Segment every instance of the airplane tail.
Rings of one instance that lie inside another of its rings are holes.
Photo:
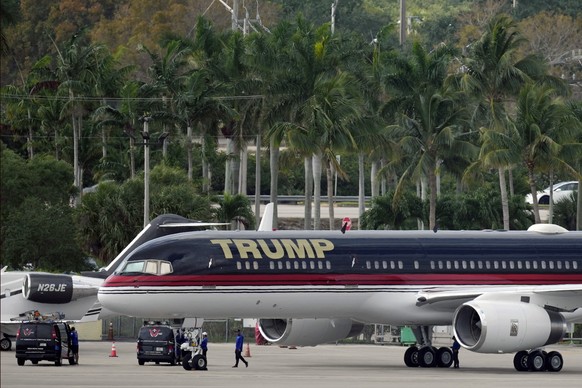
[[[273,229],[273,208],[274,204],[272,202],[268,204],[265,207],[261,221],[259,226],[257,230],[260,231],[272,231]]]

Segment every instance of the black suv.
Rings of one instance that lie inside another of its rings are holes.
[[[160,362],[167,362],[172,365],[176,365],[176,344],[174,332],[171,326],[162,324],[146,324],[140,328],[137,343],[137,357],[139,365],[143,365],[147,362],[154,362],[157,364]]]
[[[76,364],[76,358],[71,348],[70,326],[65,322],[43,321],[31,321],[22,323],[17,333],[16,342],[16,356],[18,365],[23,366],[26,360],[30,360],[34,365],[43,360],[54,362],[56,366],[62,366],[62,359],[68,359],[70,365]]]

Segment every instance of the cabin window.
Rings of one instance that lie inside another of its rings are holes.
[[[501,265],[503,269],[507,269],[507,265],[506,261],[502,261],[501,264]]]
[[[499,265],[498,261],[494,261],[494,269],[499,269]]]
[[[283,262],[279,261],[278,263],[277,261],[277,266],[279,270],[283,270]]]
[[[557,261],[556,263],[557,269],[562,269],[562,263],[561,261]]]
[[[478,267],[479,269],[483,269],[483,262],[479,260],[478,263]]]
[[[446,266],[448,270],[452,269],[452,262],[448,260],[446,262]]]
[[[533,269],[537,269],[536,270],[538,269],[538,265],[537,261],[533,261],[532,263],[533,267]]]
[[[286,261],[285,264],[287,270],[291,270],[291,263],[290,261]]]
[[[301,268],[304,270],[308,269],[307,268],[307,262],[303,261],[301,263]]]
[[[236,264],[237,270],[241,270],[242,269],[242,265],[241,262],[237,261]]]
[[[467,269],[467,261],[463,260],[462,263],[462,267],[463,269]]]
[[[444,269],[444,265],[443,261],[439,260],[438,263],[438,267],[440,270]]]
[[[549,269],[554,269],[554,263],[553,261],[549,261]]]
[[[578,263],[575,261],[573,261],[572,264],[573,269],[578,269]]]
[[[259,263],[257,261],[253,261],[252,265],[254,270],[258,270],[259,268]]]
[[[565,261],[564,263],[565,269],[570,269],[570,263],[569,261]]]
[[[469,264],[469,265],[471,269],[475,269],[475,263],[474,261],[470,261]]]
[[[151,259],[151,260],[128,262],[125,266],[121,273],[141,273],[155,275],[165,275],[173,272],[173,268],[170,262],[159,260]]]
[[[403,261],[398,261],[398,268],[402,270],[404,268]]]
[[[385,271],[388,267],[388,263],[386,261],[382,261],[382,266]]]
[[[431,269],[434,269],[432,270],[436,269],[436,263],[433,261],[431,261],[430,264]]]
[[[160,262],[160,275],[165,275],[173,272],[171,264],[168,262],[162,262],[164,261]]]
[[[415,260],[414,263],[414,267],[417,271],[420,267],[419,262]]]
[[[331,270],[331,263],[330,261],[326,261],[325,263],[326,265],[326,269]]]
[[[366,267],[367,269],[371,269],[371,263],[370,261],[366,261]]]
[[[269,264],[269,268],[272,270],[276,269],[275,268],[275,263],[274,261],[270,261]]]
[[[395,263],[396,262],[392,261],[390,263],[391,270],[392,269],[394,270],[396,268]]]
[[[314,261],[310,261],[309,264],[311,270],[314,270],[315,268],[315,263]]]
[[[297,270],[299,269],[299,263],[298,261],[294,261],[293,264],[294,269]]]
[[[131,262],[127,263],[121,273],[137,272],[142,273],[143,271],[144,266],[144,262],[143,261],[140,261],[136,262]]]
[[[323,269],[323,263],[322,261],[318,261],[317,263],[318,265],[318,269],[321,269],[319,270]]]
[[[245,268],[246,270],[250,270],[251,268],[250,263],[251,262],[247,261],[245,263]]]
[[[525,264],[525,268],[529,270],[530,268],[531,270],[531,265],[530,261],[526,261]]]
[[[522,269],[523,268],[523,264],[522,261],[517,261],[517,267],[518,269]]]
[[[491,269],[491,262],[487,260],[486,262],[485,260],[485,265],[486,269]]]
[[[378,261],[374,261],[374,267],[376,270],[380,269],[380,262]]]

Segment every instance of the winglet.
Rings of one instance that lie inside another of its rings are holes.
[[[273,229],[273,203],[268,203],[265,207],[261,221],[259,226],[257,230],[260,231],[272,231]]]

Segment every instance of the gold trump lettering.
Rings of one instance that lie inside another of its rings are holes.
[[[330,240],[324,239],[230,239],[214,239],[210,240],[211,244],[219,245],[226,259],[233,259],[235,254],[242,259],[247,259],[251,258],[258,259],[266,258],[276,260],[284,258],[313,259],[324,259],[327,252],[334,250],[334,245]]]

